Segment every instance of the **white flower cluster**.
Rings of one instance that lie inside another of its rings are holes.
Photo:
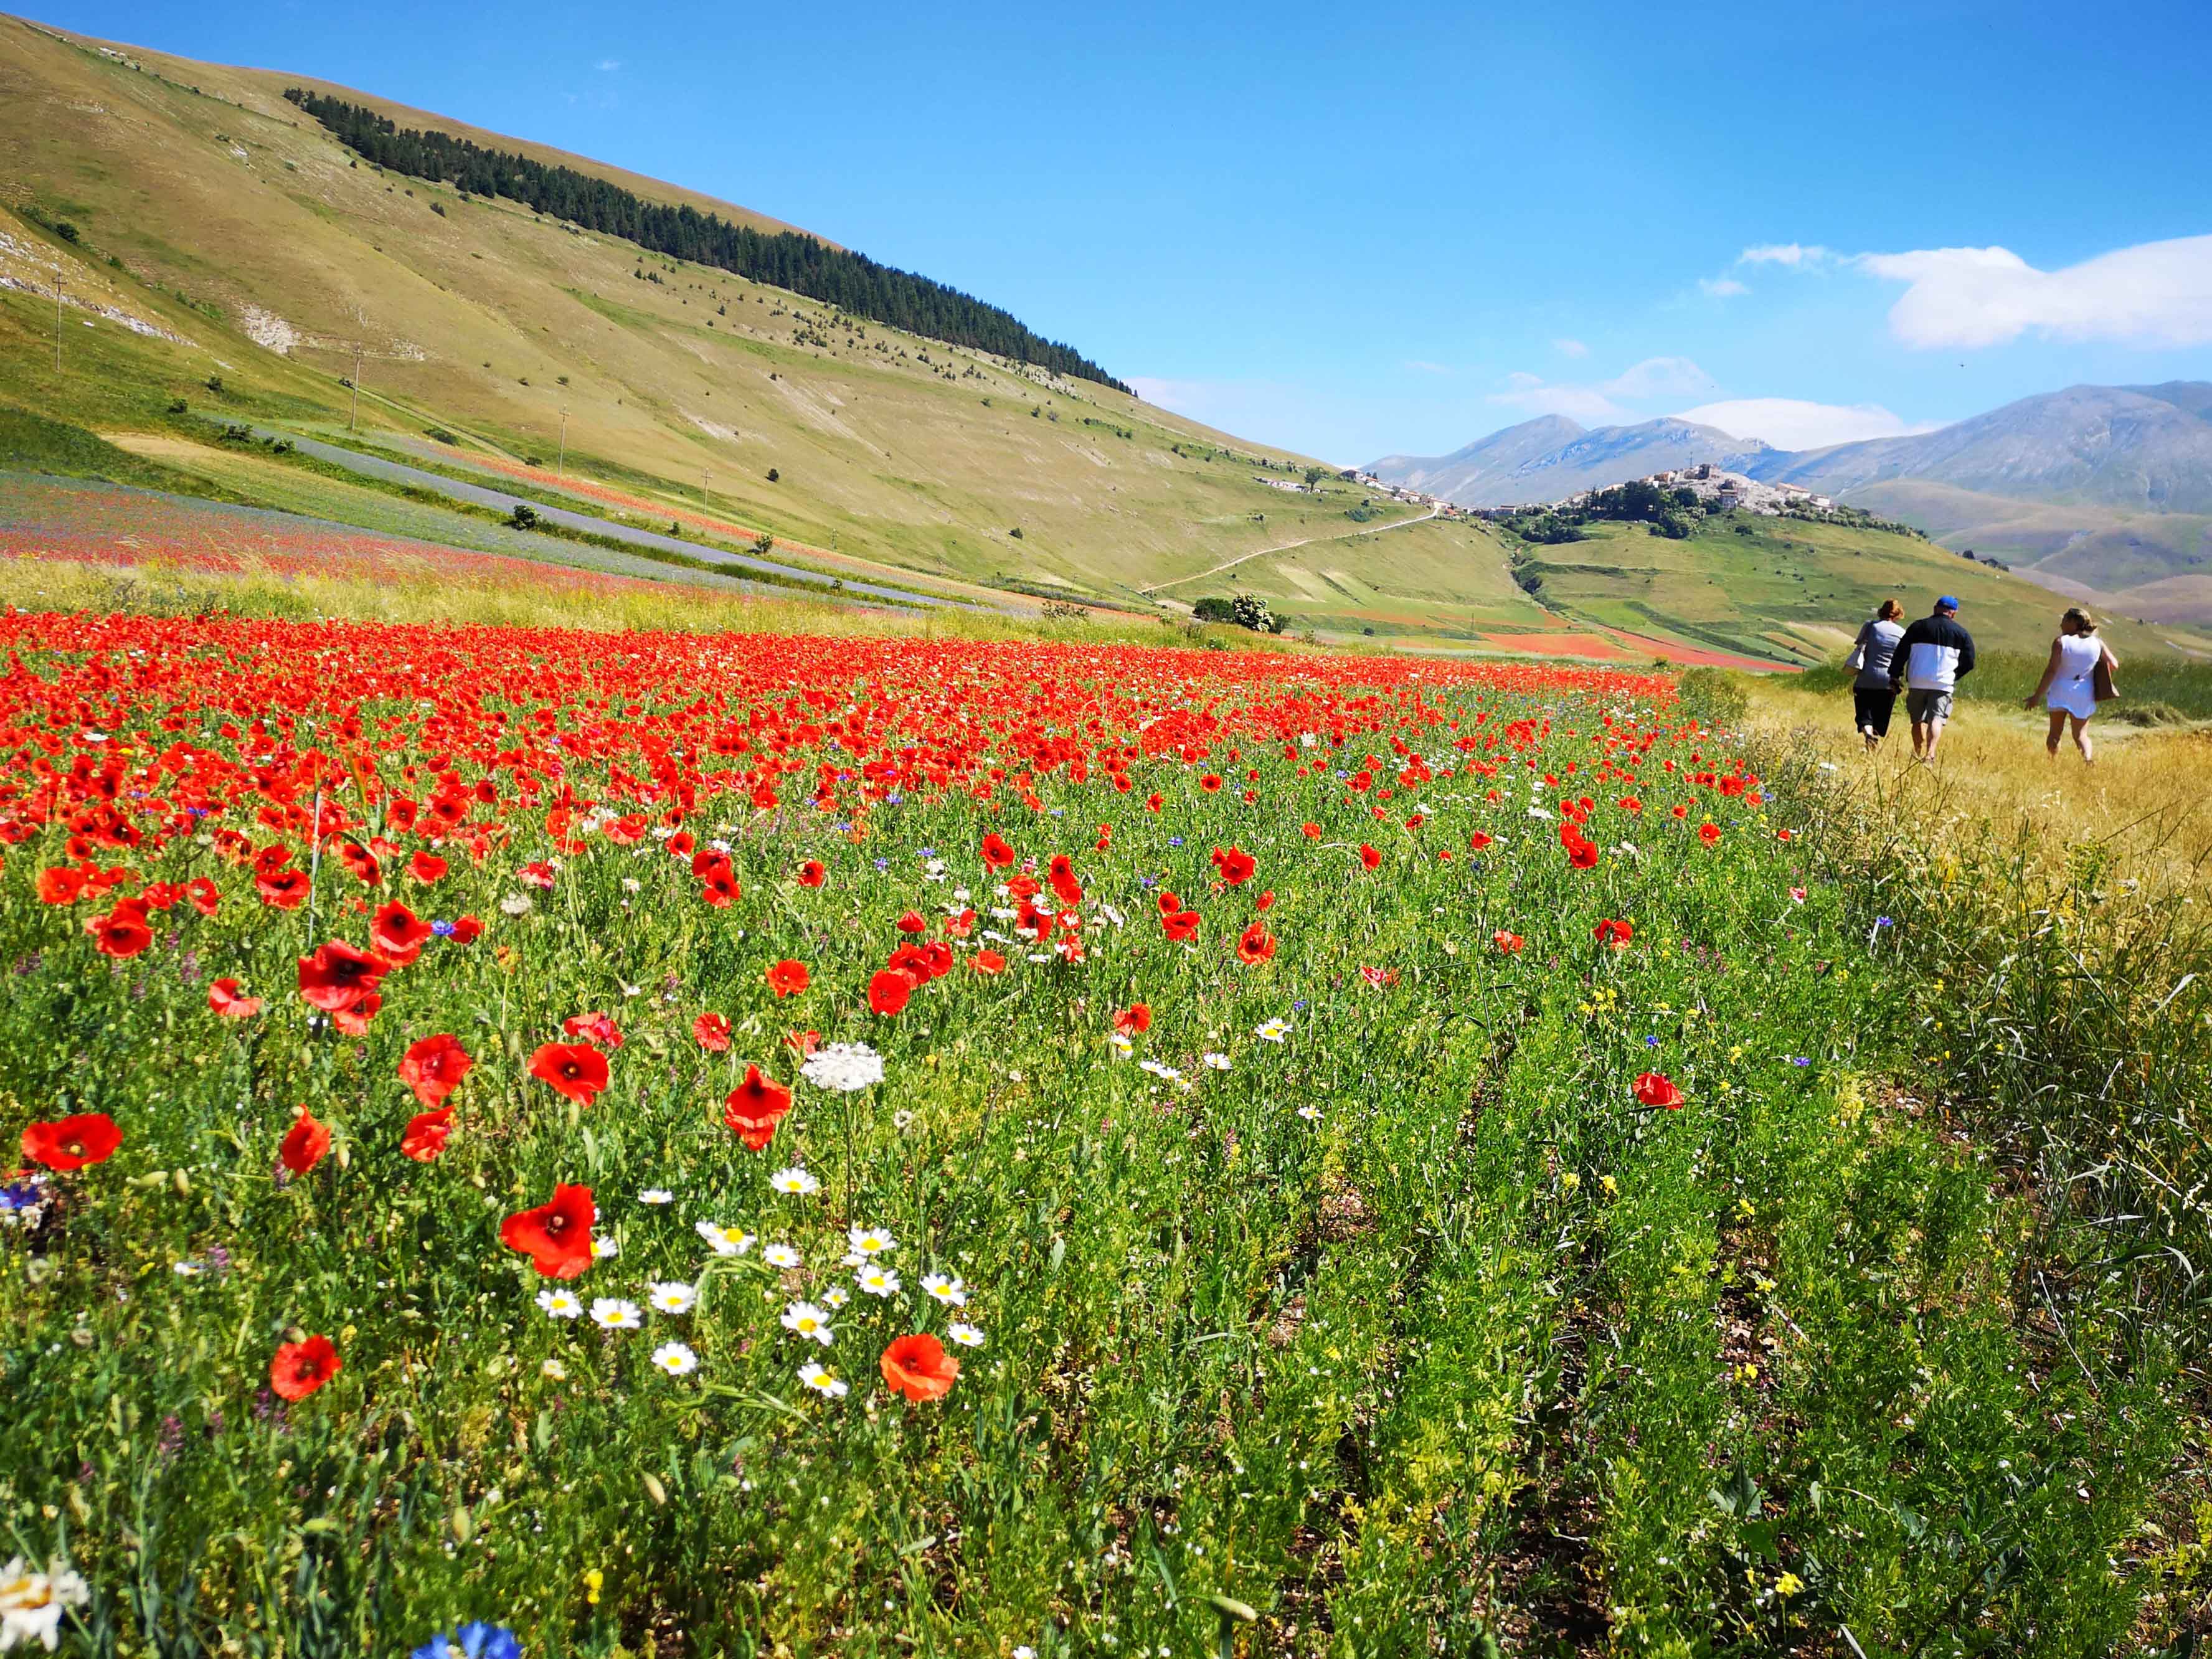
[[[855,1092],[881,1082],[885,1073],[882,1057],[865,1044],[834,1042],[827,1045],[805,1061],[800,1074],[815,1086],[838,1092]]]

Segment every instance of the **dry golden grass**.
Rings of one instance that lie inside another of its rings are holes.
[[[2055,763],[2045,757],[2044,715],[2008,706],[1966,703],[1947,728],[1933,765],[1915,764],[1902,706],[1882,750],[1869,758],[1852,726],[1850,693],[1811,694],[1775,680],[1755,685],[1747,724],[1763,736],[1807,750],[1837,766],[1865,823],[1887,823],[1936,854],[2006,851],[2017,854],[2024,872],[2046,882],[2064,872],[2082,848],[2106,848],[2116,878],[2133,878],[2152,893],[2174,894],[2204,886],[2212,860],[2212,729],[2134,729],[2107,720],[2092,723],[2096,764],[2086,767],[2068,741]]]
[[[1086,620],[1016,617],[994,611],[907,611],[834,602],[734,596],[678,584],[527,586],[506,579],[476,577],[424,563],[419,571],[395,571],[379,580],[295,574],[254,565],[237,573],[217,573],[151,562],[125,567],[67,559],[0,559],[0,590],[21,610],[187,615],[216,612],[303,621],[337,618],[430,624],[854,636],[1186,647],[1302,653],[1312,647],[1238,629],[1121,621],[1095,612]]]

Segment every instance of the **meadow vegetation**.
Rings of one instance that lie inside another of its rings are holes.
[[[2205,1093],[2212,1025],[2186,821],[2113,833],[2099,816],[1947,796],[1952,776],[1853,762],[1783,693],[1588,670],[1073,646],[14,612],[0,690],[3,1119],[34,1166],[7,1194],[4,1383],[39,1432],[0,1442],[0,1512],[34,1569],[83,1575],[61,1624],[82,1652],[383,1651],[483,1620],[541,1652],[876,1654],[1247,1653],[2173,1653],[2212,1594],[2212,1498],[2203,1475]]]

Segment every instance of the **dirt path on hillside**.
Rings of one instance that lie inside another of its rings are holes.
[[[1136,588],[1139,594],[1149,595],[1218,574],[1254,558],[1322,543],[1352,539],[1377,534],[1437,518],[1442,508],[1432,508],[1429,513],[1387,525],[1361,529],[1334,536],[1310,537],[1277,546],[1256,550],[1200,572],[1187,576]]]

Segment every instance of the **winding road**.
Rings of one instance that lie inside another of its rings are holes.
[[[1324,537],[1310,537],[1279,545],[1254,550],[1201,571],[1158,584],[1140,586],[1135,590],[1139,594],[1149,595],[1209,577],[1255,558],[1319,543],[1347,540],[1381,533],[1432,520],[1441,513],[1442,507],[1432,507],[1428,513],[1385,525]]]

